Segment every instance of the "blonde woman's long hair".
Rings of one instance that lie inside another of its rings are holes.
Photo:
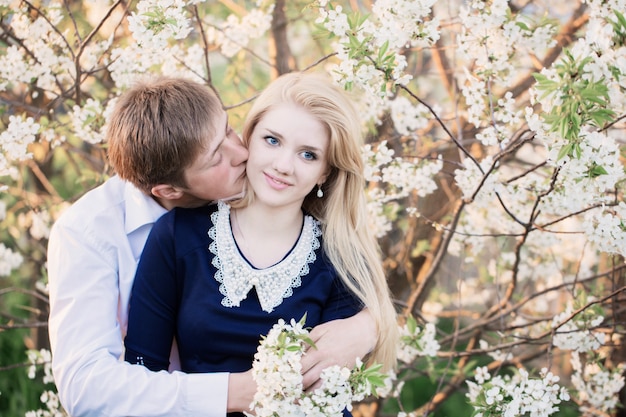
[[[364,168],[361,151],[363,143],[362,128],[358,115],[347,93],[336,86],[327,79],[317,75],[297,72],[281,76],[272,82],[255,101],[247,117],[243,132],[243,139],[246,146],[255,127],[264,115],[275,106],[286,103],[293,103],[308,111],[324,124],[330,137],[327,161],[330,167],[330,173],[322,187],[324,198],[317,198],[315,189],[304,199],[303,208],[321,222],[325,251],[345,285],[354,293],[369,310],[377,325],[378,341],[369,359],[383,365],[386,370],[395,367],[398,336],[397,317],[382,265],[380,249],[368,223],[365,193]],[[249,204],[255,197],[249,189],[241,205]]]

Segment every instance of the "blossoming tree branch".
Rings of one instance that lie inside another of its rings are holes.
[[[397,372],[386,376],[386,386],[355,404],[354,415],[399,416],[614,416],[624,399],[626,264],[625,142],[626,114],[626,4],[623,0],[495,0],[257,1],[150,0],[81,2],[0,0],[0,338],[31,328],[22,363],[0,363],[0,375],[23,364],[25,376],[45,382],[45,390],[29,415],[62,415],[49,365],[45,327],[47,314],[45,250],[50,226],[68,205],[110,176],[103,139],[110,111],[118,95],[145,74],[177,74],[204,82],[218,93],[238,131],[251,101],[276,75],[295,70],[324,71],[355,96],[369,142],[363,150],[372,227],[379,237],[389,282],[398,306],[398,325],[402,327]]]

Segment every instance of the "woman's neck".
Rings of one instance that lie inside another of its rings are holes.
[[[265,205],[256,201],[248,206],[242,208],[236,209],[240,218],[246,222],[246,231],[251,228],[250,232],[267,233],[279,233],[295,229],[300,230],[303,219],[303,213],[300,206],[290,206],[278,208]]]
[[[266,268],[275,264],[282,260],[293,247],[300,236],[303,222],[303,213],[299,207],[277,209],[254,203],[252,205],[242,208],[231,210],[231,227],[236,241],[241,251],[251,264],[258,268]]]

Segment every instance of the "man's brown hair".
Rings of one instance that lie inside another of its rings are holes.
[[[205,85],[183,78],[161,77],[148,81],[142,81],[122,94],[118,99],[107,128],[106,139],[109,145],[108,156],[110,164],[121,178],[130,182],[149,195],[153,186],[160,184],[165,184],[182,187],[186,186],[184,175],[185,169],[193,163],[197,155],[208,146],[209,142],[223,126],[215,126],[223,111],[222,104],[214,92]]]

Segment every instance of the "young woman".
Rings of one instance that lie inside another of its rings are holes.
[[[346,94],[324,79],[314,75],[295,73],[279,77],[257,98],[246,120],[243,136],[249,151],[247,169],[248,189],[244,198],[229,205],[223,202],[198,209],[177,209],[167,214],[154,226],[139,264],[132,295],[128,331],[125,341],[127,361],[143,364],[151,369],[166,369],[173,337],[177,339],[182,370],[186,372],[241,372],[250,368],[260,338],[280,319],[299,319],[306,313],[308,327],[353,315],[366,307],[376,323],[379,338],[369,358],[389,368],[395,364],[396,318],[375,240],[369,232],[365,205],[360,121]],[[232,407],[228,411],[245,411],[253,399],[250,395],[240,406]]]

